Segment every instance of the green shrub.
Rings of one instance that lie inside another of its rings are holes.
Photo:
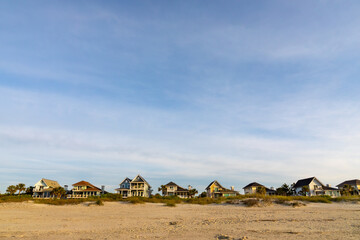
[[[174,202],[167,202],[165,205],[169,207],[176,207],[176,203]]]
[[[260,200],[256,198],[252,198],[250,199],[246,199],[242,201],[245,206],[250,207],[256,206],[260,206],[259,201]]]
[[[103,206],[104,204],[102,200],[99,199],[94,203],[99,206]]]

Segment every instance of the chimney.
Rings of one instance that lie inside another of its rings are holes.
[[[102,194],[104,194],[105,190],[105,186],[103,184],[101,187]]]
[[[64,185],[64,190],[67,191],[68,191],[68,185]]]
[[[234,191],[234,186],[231,186],[231,190]]]
[[[270,187],[271,190],[275,190],[274,187]]]
[[[190,185],[188,185],[188,190],[191,190],[192,188],[192,186]]]
[[[331,185],[330,184],[326,184],[327,187],[331,187]]]

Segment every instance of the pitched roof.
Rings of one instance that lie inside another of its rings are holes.
[[[46,179],[42,178],[42,181],[49,187],[54,188],[61,187],[57,181],[53,180]]]
[[[249,184],[242,188],[244,189],[250,187],[256,187],[263,186],[264,188],[264,186],[256,182],[253,182]]]
[[[298,188],[303,186],[307,186],[308,185],[315,179],[323,186],[325,186],[315,177],[309,177],[311,178],[302,179],[298,180],[294,186],[294,188]]]
[[[131,181],[131,179],[127,177],[120,183],[120,185],[124,183],[126,181],[132,182]]]
[[[147,186],[148,184],[150,188],[151,187],[147,181],[139,174],[130,182],[143,182],[147,184]]]
[[[335,187],[343,187],[345,184],[350,185],[360,185],[360,181],[359,179],[355,179],[353,180],[349,180],[345,181]]]
[[[324,186],[323,187],[322,186],[323,190],[335,190],[339,191],[340,190],[332,187]]]
[[[90,183],[83,180],[79,182],[72,185],[73,186],[86,186],[91,187],[85,191],[101,191],[101,189],[95,186]]]
[[[175,183],[171,181],[172,182],[170,182],[164,186],[177,186],[177,190],[175,191],[182,192],[187,192],[190,190],[181,187]]]
[[[223,188],[225,187],[221,187],[223,186],[216,180],[212,181],[206,188],[206,190],[209,189],[212,184],[216,184],[220,187]]]
[[[168,183],[164,186],[176,186],[180,187],[178,185],[171,181],[171,182]]]

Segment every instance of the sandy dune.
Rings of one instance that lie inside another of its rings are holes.
[[[249,208],[238,205],[208,205],[204,206],[185,204],[180,204],[175,207],[167,207],[160,204],[144,204],[134,205],[125,203],[113,202],[106,203],[102,206],[88,206],[84,205],[64,206],[54,206],[28,203],[6,203],[0,204],[0,239],[128,239],[216,239],[219,235],[228,236],[232,239],[240,239],[244,237],[248,239],[360,239],[360,204],[350,203],[337,203],[329,204],[313,203],[301,208],[275,205],[261,208],[257,207]]]

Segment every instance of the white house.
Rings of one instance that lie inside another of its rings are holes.
[[[297,195],[301,195],[302,193],[303,187],[306,186],[308,187],[309,191],[306,195],[309,196],[326,195],[334,197],[336,197],[340,196],[340,190],[335,188],[333,188],[329,185],[325,185],[320,182],[316,177],[312,177],[310,178],[309,178],[298,180],[294,186],[295,194]]]
[[[52,192],[54,188],[61,187],[57,181],[46,179],[43,178],[34,185],[33,193],[33,197],[36,198],[50,198],[55,196],[50,192]]]

